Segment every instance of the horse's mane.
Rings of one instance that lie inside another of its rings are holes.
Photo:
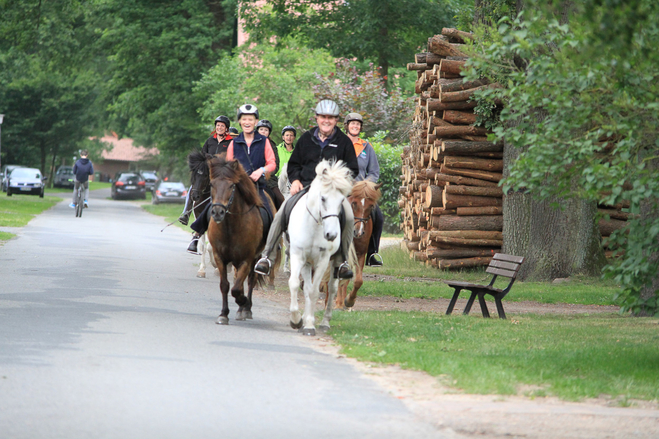
[[[191,173],[196,173],[200,171],[204,174],[208,175],[207,155],[200,150],[195,150],[188,155],[188,161],[189,169]]]
[[[365,180],[356,183],[353,187],[351,193],[351,197],[354,197],[362,199],[368,199],[373,201],[377,203],[381,196],[381,192],[380,189],[376,188],[376,184],[371,181]]]
[[[320,188],[321,192],[328,192],[332,190],[336,190],[340,192],[345,196],[348,196],[352,189],[352,177],[350,169],[345,166],[342,160],[334,161],[323,160],[315,167],[316,177],[311,185],[317,184]]]
[[[247,174],[241,164],[236,160],[226,160],[226,155],[214,156],[207,161],[210,171],[210,175],[211,181],[217,179],[225,179],[230,181],[236,185],[236,187],[247,205],[253,205],[262,206],[263,204],[257,192],[256,186]]]

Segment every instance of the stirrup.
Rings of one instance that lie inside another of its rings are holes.
[[[268,276],[270,273],[271,267],[272,265],[270,260],[266,257],[262,257],[256,264],[254,269],[255,273],[260,274],[258,275]],[[259,267],[262,263],[265,264],[267,263],[267,268],[265,267]]]
[[[378,253],[372,253],[368,260],[368,266],[373,267],[379,267],[383,266],[383,260],[382,256]]]
[[[353,277],[353,273],[347,261],[344,261],[341,265],[335,268],[335,270],[334,277],[338,279],[352,279]],[[340,275],[341,271],[345,266],[346,271],[343,276]]]

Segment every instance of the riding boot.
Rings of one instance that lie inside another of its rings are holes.
[[[192,254],[199,255],[198,248],[197,249],[199,238],[200,238],[197,234],[193,234],[192,240],[191,241],[187,249],[187,252]]]
[[[190,195],[191,187],[190,189],[186,195],[186,201],[183,212],[181,214],[178,219],[179,222],[184,225],[188,225],[190,214],[191,206],[189,206],[191,199]]]

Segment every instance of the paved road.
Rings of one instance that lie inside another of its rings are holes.
[[[190,236],[173,226],[160,233],[165,221],[142,211],[136,203],[107,200],[108,191],[94,191],[91,196],[91,208],[78,220],[66,200],[38,217],[18,232],[18,237],[0,247],[0,438],[301,438],[424,438],[445,437],[431,425],[415,418],[402,403],[340,359],[314,350],[309,342],[288,327],[286,310],[255,295],[254,321],[233,321],[237,307],[232,303],[229,327],[214,324],[221,305],[217,278],[199,279],[195,277],[197,258],[184,252]]]

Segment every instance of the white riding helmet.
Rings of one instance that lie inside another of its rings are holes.
[[[320,101],[317,105],[315,109],[315,115],[323,115],[339,117],[339,108],[336,102],[328,99]]]
[[[251,104],[245,104],[241,106],[240,106],[237,112],[237,120],[239,121],[242,115],[246,115],[250,114],[255,116],[258,120],[259,118],[259,113],[257,107]]]

